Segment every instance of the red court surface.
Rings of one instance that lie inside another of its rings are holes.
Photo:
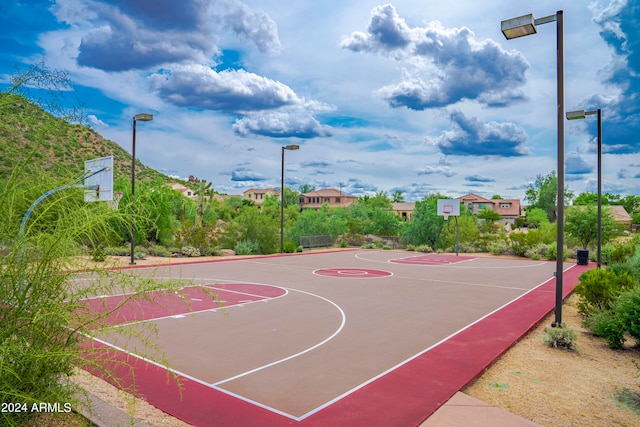
[[[479,374],[554,308],[555,296],[554,262],[432,254],[420,255],[391,251],[344,251],[315,254],[299,254],[128,270],[131,274],[152,276],[157,278],[182,276],[197,285],[176,292],[164,292],[131,302],[108,319],[112,327],[97,331],[95,345],[109,350],[104,357],[112,362],[127,361],[112,366],[123,383],[134,384],[139,396],[166,412],[196,426],[417,426]],[[124,337],[121,330],[141,331],[146,324],[157,328],[155,343],[162,353],[145,347],[143,342]],[[565,264],[563,295],[568,295],[588,266]],[[94,311],[113,306],[121,295],[87,301]],[[167,375],[168,369],[180,379],[182,390]],[[224,308],[206,296],[215,291]],[[141,351],[165,363],[152,362],[139,355]]]

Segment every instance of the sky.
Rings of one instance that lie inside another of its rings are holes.
[[[416,201],[436,192],[456,198],[468,193],[522,200],[537,176],[557,171],[556,23],[539,25],[537,34],[507,41],[501,32],[501,21],[532,13],[536,19],[564,11],[564,77],[565,111],[602,109],[603,125],[602,191],[624,196],[640,194],[640,0],[539,0],[535,2],[500,0],[442,2],[418,0],[368,1],[316,0],[14,0],[0,6],[0,87],[6,88],[15,72],[44,60],[49,69],[66,70],[93,129],[131,152],[133,115],[150,112],[154,121],[136,123],[136,156],[142,163],[173,177],[205,179],[220,193],[239,194],[250,188],[281,187],[282,146],[300,145],[299,151],[285,151],[285,186],[297,191],[303,185],[338,189],[355,196],[402,192],[406,201]],[[597,192],[597,120],[595,114],[583,120],[565,121],[565,184],[574,193]]]

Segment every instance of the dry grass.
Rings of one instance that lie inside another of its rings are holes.
[[[563,322],[578,333],[576,352],[548,347],[542,339],[543,332],[552,322],[553,314],[513,347],[464,392],[489,404],[503,409],[545,426],[640,426],[640,414],[617,401],[616,394],[626,389],[640,393],[640,371],[633,363],[640,361],[640,348],[629,346],[621,350],[612,350],[608,348],[605,340],[594,337],[581,326],[582,318],[577,312],[575,303],[578,297],[572,296],[563,307]]]

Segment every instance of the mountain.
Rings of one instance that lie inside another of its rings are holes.
[[[88,127],[71,123],[53,116],[20,95],[0,93],[0,180],[6,180],[11,174],[13,170],[32,155],[32,160],[26,164],[23,174],[76,178],[83,174],[85,161],[101,157],[114,156],[114,179],[129,179],[131,172],[131,155],[115,142],[107,140]],[[136,181],[153,180],[168,182],[175,180],[136,161]]]

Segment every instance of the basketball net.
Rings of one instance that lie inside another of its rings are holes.
[[[108,200],[107,202],[109,207],[113,210],[117,210],[118,208],[119,203],[123,196],[123,192],[114,192],[112,200]]]
[[[450,215],[444,214],[443,216],[445,221],[447,221],[449,216]]]

